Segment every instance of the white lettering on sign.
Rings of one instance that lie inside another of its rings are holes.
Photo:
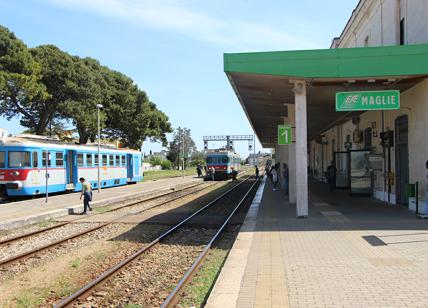
[[[396,100],[395,96],[372,96],[368,97],[366,96],[362,96],[361,101],[362,105],[394,105],[396,104]]]

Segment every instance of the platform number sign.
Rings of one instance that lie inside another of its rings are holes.
[[[278,125],[278,145],[288,145],[292,143],[292,127],[289,125]]]

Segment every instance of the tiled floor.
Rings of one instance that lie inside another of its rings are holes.
[[[257,215],[252,218],[253,228],[243,228],[234,247],[229,255],[232,262],[227,261],[208,301],[207,307],[233,307],[428,307],[428,221],[418,219],[405,208],[387,205],[369,198],[348,196],[346,191],[337,191],[333,194],[326,193],[327,189],[322,183],[310,181],[310,204],[309,219],[295,219],[295,206],[287,204],[281,191],[272,191],[269,182],[264,188],[264,193]],[[373,240],[374,246],[365,239],[368,235]],[[236,266],[240,266],[243,270],[235,270]],[[387,245],[375,245],[383,242]],[[228,283],[224,283],[227,276]]]

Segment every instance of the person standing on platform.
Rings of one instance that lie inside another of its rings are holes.
[[[237,181],[237,174],[238,172],[233,168],[235,167],[231,167],[232,182],[233,181]]]
[[[327,177],[329,188],[329,192],[333,192],[335,190],[336,182],[336,176],[337,170],[333,161],[330,162],[332,163],[328,166],[327,171]]]
[[[275,165],[271,170],[270,173],[271,173],[271,177],[273,185],[273,189],[271,190],[276,191],[276,187],[278,182],[278,173]]]
[[[197,168],[197,173],[198,177],[201,177],[202,175],[202,166],[199,164],[198,163],[196,170]]]
[[[259,179],[259,170],[257,164],[255,167],[255,173],[256,179]]]
[[[213,165],[211,168],[211,180],[214,181],[215,179],[215,169]]]
[[[82,214],[87,214],[87,210],[92,211],[92,207],[90,206],[89,202],[92,201],[92,188],[91,183],[87,181],[82,177],[78,180],[81,182],[82,186],[81,194],[80,199],[84,198],[83,202],[84,204],[84,210]]]
[[[284,190],[286,195],[288,195],[289,185],[289,171],[288,166],[285,162],[283,165],[283,176]]]

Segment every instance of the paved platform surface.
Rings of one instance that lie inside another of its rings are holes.
[[[44,198],[40,198],[1,204],[0,205],[0,230],[8,229],[22,226],[28,224],[38,222],[52,218],[81,212],[83,208],[82,202],[80,199],[80,192],[50,196],[46,204]],[[133,198],[150,194],[156,191],[165,190],[190,184],[195,181],[203,181],[193,176],[179,177],[158,180],[111,188],[102,189],[100,194],[95,190],[93,193],[93,205],[98,206],[105,205],[114,202],[118,202]]]
[[[327,185],[310,180],[310,198],[309,219],[295,219],[295,206],[284,202],[284,194],[280,191],[272,191],[270,183],[266,182],[261,202],[254,202],[252,207],[207,302],[207,307],[391,307],[428,307],[428,221],[419,219],[404,207],[388,205],[367,197],[349,197],[346,191],[338,191],[329,195]]]

